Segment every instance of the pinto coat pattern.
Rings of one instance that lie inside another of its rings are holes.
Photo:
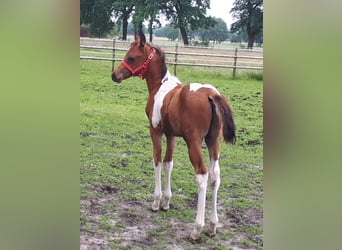
[[[183,137],[187,145],[190,159],[195,171],[198,188],[198,197],[197,212],[194,228],[190,235],[191,240],[198,240],[204,224],[206,194],[208,175],[212,192],[212,201],[208,234],[213,237],[216,233],[216,227],[218,223],[217,208],[217,194],[220,183],[219,150],[222,138],[228,143],[235,143],[235,126],[233,118],[233,112],[224,96],[214,87],[208,84],[191,83],[183,86],[179,79],[171,75],[166,66],[164,53],[159,49],[147,43],[144,34],[136,34],[135,39],[121,64],[112,74],[112,80],[119,83],[132,76],[138,76],[146,81],[149,94],[145,110],[150,123],[150,133],[153,145],[153,165],[155,173],[155,182],[154,199],[151,210],[156,211],[160,209],[168,210],[171,197],[171,174],[173,167],[173,160],[172,160],[176,137]],[[208,148],[210,160],[209,172],[204,162],[201,151],[203,138]],[[161,186],[161,171],[163,165],[166,175],[166,183],[163,201]],[[166,135],[166,151],[163,161],[161,157],[162,149],[162,134]]]

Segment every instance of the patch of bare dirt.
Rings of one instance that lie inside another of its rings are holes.
[[[258,249],[252,248],[248,244],[244,245],[244,242],[252,242],[256,246],[262,245],[262,235],[246,233],[245,228],[252,226],[257,226],[262,228],[263,220],[263,214],[259,209],[253,208],[247,208],[225,207],[223,200],[219,200],[218,207],[218,213],[220,220],[217,229],[217,236],[210,238],[203,235],[207,229],[207,225],[205,226],[201,243],[197,244],[190,243],[187,239],[188,234],[192,231],[193,223],[185,222],[173,217],[164,219],[160,215],[156,221],[156,213],[150,209],[151,201],[119,201],[120,190],[114,186],[104,185],[103,186],[93,187],[100,197],[86,198],[81,198],[80,205],[81,215],[80,246],[80,250],[124,249],[153,249],[160,244],[160,240],[163,240],[164,249],[180,250],[185,249],[216,249],[214,248],[208,248],[208,242],[225,246],[231,250],[241,250]],[[188,209],[196,210],[197,204],[197,195],[193,195],[187,202]],[[109,227],[105,228],[101,227],[100,222],[102,216],[107,216]],[[208,202],[206,212],[206,222],[207,224],[210,213],[210,195],[208,195]],[[177,209],[178,205],[171,202],[170,209]],[[251,200],[261,198],[259,197],[251,197]],[[159,211],[157,213],[168,213],[163,211]],[[232,233],[230,237],[226,235]]]

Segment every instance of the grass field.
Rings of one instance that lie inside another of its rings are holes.
[[[81,192],[80,205],[80,239],[81,249],[263,249],[263,243],[263,110],[263,83],[259,74],[242,74],[236,80],[231,79],[232,71],[183,67],[177,67],[177,75],[183,83],[194,82],[211,83],[228,98],[234,111],[237,130],[237,142],[234,146],[222,144],[220,157],[221,175],[221,184],[218,195],[218,214],[220,222],[217,230],[218,234],[212,239],[203,233],[200,243],[194,244],[186,240],[186,236],[191,231],[195,219],[197,192],[194,172],[188,157],[186,145],[181,137],[177,141],[174,156],[174,170],[172,176],[172,186],[173,196],[170,203],[170,211],[153,213],[149,207],[153,201],[154,181],[154,172],[152,166],[152,144],[149,136],[148,121],[144,111],[147,98],[146,83],[138,78],[131,78],[118,85],[111,81],[111,63],[107,62],[80,60],[80,188]],[[210,207],[207,202],[206,219],[207,224]],[[207,201],[211,199],[210,187],[207,193]],[[203,153],[208,164],[207,152],[204,147]]]

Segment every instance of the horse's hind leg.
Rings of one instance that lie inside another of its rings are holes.
[[[167,137],[167,144],[166,153],[164,159],[164,168],[166,176],[166,183],[164,197],[161,207],[164,211],[169,209],[169,203],[172,196],[171,187],[171,175],[173,167],[173,162],[172,158],[176,139],[177,138],[169,136],[171,137]]]
[[[210,183],[212,191],[212,202],[209,227],[208,232],[209,237],[210,236],[214,236],[216,233],[216,227],[218,223],[217,208],[217,195],[220,184],[220,177],[219,156],[219,151],[220,143],[218,139],[214,143],[210,143],[210,141],[206,140],[208,147],[210,158],[210,167],[209,171]]]
[[[196,181],[198,185],[198,197],[197,212],[194,229],[190,236],[192,240],[199,240],[201,231],[205,223],[204,222],[205,211],[206,195],[208,176],[208,172],[203,160],[201,152],[201,141],[191,140],[191,139],[186,141],[188,146],[190,159],[191,162],[194,167],[196,174]]]

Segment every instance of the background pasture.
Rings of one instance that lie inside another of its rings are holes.
[[[131,78],[118,85],[110,80],[111,67],[109,62],[80,60],[80,156],[81,166],[80,170],[81,210],[80,226],[81,230],[81,249],[89,249],[89,247],[113,249],[207,249],[263,249],[262,217],[263,189],[263,85],[261,73],[244,74],[233,80],[230,71],[226,69],[179,67],[176,73],[183,83],[194,82],[211,83],[228,98],[234,111],[237,130],[237,142],[234,146],[222,144],[220,157],[221,175],[221,184],[218,195],[218,213],[220,222],[217,237],[210,238],[203,234],[201,243],[194,245],[184,238],[192,228],[195,217],[197,201],[197,186],[194,179],[195,175],[189,160],[186,145],[180,137],[177,141],[174,156],[174,169],[172,177],[172,185],[173,197],[170,204],[171,209],[167,212],[152,213],[150,206],[153,200],[154,180],[154,172],[152,168],[152,144],[149,136],[148,121],[144,111],[147,98],[146,82],[138,78]],[[210,189],[207,190],[207,201],[211,198]],[[207,215],[211,209],[207,203]],[[208,155],[204,146],[203,155]],[[207,163],[210,161],[205,157]]]
[[[263,71],[263,49],[244,49],[238,48],[240,44],[231,44],[226,42],[219,44],[210,43],[208,46],[184,46],[180,45],[175,41],[168,41],[158,38],[153,40],[153,45],[161,47],[166,55],[166,61],[169,65],[178,66],[212,67],[217,68],[236,69],[232,72],[234,77],[237,71],[247,71]],[[80,38],[80,58],[90,60],[100,60],[121,62],[123,58],[130,46],[132,40],[131,36],[127,41],[123,41],[115,39]],[[177,74],[175,67],[173,73]]]

